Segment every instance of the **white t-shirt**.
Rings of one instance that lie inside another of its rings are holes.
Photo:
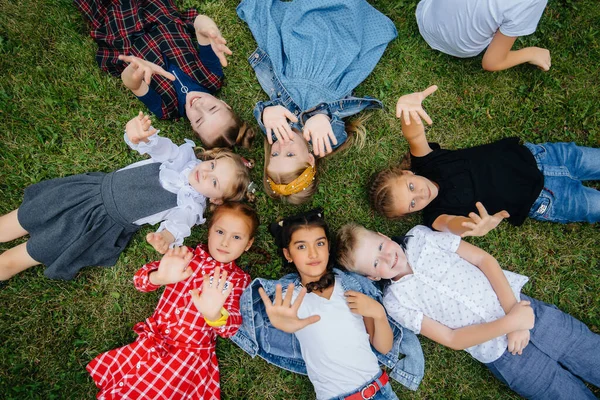
[[[452,329],[493,321],[505,315],[496,294],[487,278],[480,269],[459,256],[456,252],[460,243],[460,237],[450,233],[436,232],[424,226],[417,226],[406,233],[413,236],[408,239],[406,255],[413,272],[392,283],[385,289],[383,303],[389,315],[405,327],[418,334],[421,330],[421,325],[424,315]],[[484,363],[495,361],[503,354],[507,347],[507,337],[504,335],[481,344],[465,349],[476,359]],[[521,288],[529,280],[526,276],[504,271],[515,296],[519,302]]]
[[[535,31],[548,0],[421,0],[417,6],[416,17],[420,33],[425,40],[432,48],[453,56],[463,58],[476,56],[488,46],[497,30],[506,36],[517,37],[531,34]]]
[[[302,356],[305,361],[309,378],[314,387],[317,399],[329,399],[355,390],[366,383],[371,381],[380,371],[377,358],[371,349],[369,337],[364,324],[362,316],[352,313],[347,305],[342,285],[336,277],[334,289],[330,299],[328,300],[313,293],[307,293],[298,311],[299,318],[305,318],[315,314],[321,317],[320,321],[297,331],[295,335],[300,343]],[[296,288],[293,297],[294,302],[300,289]]]

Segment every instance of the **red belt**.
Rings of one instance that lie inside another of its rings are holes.
[[[373,398],[377,392],[387,384],[389,380],[387,373],[383,371],[382,375],[370,383],[366,385],[361,389],[355,393],[346,397],[345,396],[345,400],[367,400]]]

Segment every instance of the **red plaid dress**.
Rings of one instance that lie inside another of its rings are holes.
[[[87,365],[87,369],[100,391],[97,395],[97,399],[162,399],[166,400],[189,399],[220,399],[220,389],[218,364],[215,351],[216,335],[226,338],[235,334],[242,322],[239,306],[240,295],[250,282],[250,276],[239,268],[234,262],[223,264],[211,258],[205,245],[199,245],[194,251],[194,257],[190,264],[194,272],[187,280],[166,286],[154,314],[144,322],[135,325],[134,330],[139,336],[134,343],[99,355]],[[235,287],[223,307],[230,313],[227,322],[223,327],[209,327],[191,300],[190,289],[202,288],[203,274],[211,273],[217,265],[228,272],[228,279]],[[156,290],[159,286],[152,285],[149,280],[149,273],[157,269],[159,261],[144,265],[134,276],[134,283],[137,289],[144,292]]]
[[[176,64],[184,73],[211,92],[218,90],[222,84],[222,78],[210,72],[199,58],[193,21],[198,14],[196,10],[192,9],[180,14],[171,0],[75,0],[75,4],[91,24],[91,35],[98,45],[96,59],[101,69],[118,77],[127,65],[118,59],[118,54],[133,55],[165,68],[165,57],[172,63]],[[162,98],[163,119],[179,118],[177,107],[177,97],[172,82],[162,76],[154,75],[150,85]]]

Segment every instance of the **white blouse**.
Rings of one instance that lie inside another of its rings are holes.
[[[408,239],[406,255],[413,272],[388,286],[384,292],[384,305],[389,314],[401,324],[417,334],[421,332],[421,325],[424,315],[452,329],[456,329],[471,325],[491,322],[505,315],[497,296],[485,274],[477,267],[459,256],[456,252],[461,240],[459,236],[443,232],[436,232],[424,226],[417,226],[406,233],[413,236]],[[501,356],[507,348],[507,337],[504,335],[481,344],[465,349],[475,358],[484,363],[492,362]],[[503,271],[516,298],[519,302],[521,288],[528,281],[528,277],[507,271]]]
[[[175,240],[170,247],[183,245],[183,240],[191,234],[191,227],[205,222],[203,215],[206,204],[206,197],[198,192],[189,185],[188,177],[192,169],[202,162],[196,158],[194,151],[195,143],[186,139],[184,144],[180,146],[175,145],[170,139],[159,136],[158,133],[148,138],[148,143],[141,142],[137,145],[132,143],[125,134],[124,139],[130,148],[137,151],[141,154],[148,154],[150,159],[134,163],[122,169],[128,169],[155,162],[161,163],[159,175],[159,180],[163,188],[168,191],[177,194],[177,206],[175,207],[135,221],[136,225],[148,224],[153,225],[162,221],[156,232],[160,232],[166,229],[174,236]]]

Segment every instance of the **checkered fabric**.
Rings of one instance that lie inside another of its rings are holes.
[[[194,19],[198,14],[194,8],[182,13],[178,12],[172,0],[74,0],[75,4],[91,25],[91,36],[98,44],[96,59],[101,69],[118,77],[127,65],[118,59],[118,54],[133,55],[165,68],[165,57],[172,63],[176,64],[182,71],[212,93],[222,86],[222,78],[210,72],[200,60],[195,40]],[[163,119],[170,119],[179,117],[176,92],[171,81],[161,76],[154,75],[150,86],[160,95],[162,102]]]
[[[242,322],[239,306],[240,295],[250,282],[250,276],[233,263],[223,264],[211,258],[203,244],[194,249],[194,257],[190,264],[194,272],[187,280],[166,286],[154,314],[144,322],[135,325],[134,330],[139,336],[134,343],[99,355],[87,365],[87,369],[100,391],[97,395],[97,399],[142,399],[146,400],[209,399],[220,399],[220,389],[218,364],[215,351],[216,335],[226,338],[235,334]],[[196,288],[201,289],[204,275],[212,272],[218,266],[228,272],[228,279],[235,287],[223,307],[230,313],[225,326],[209,327],[193,303],[189,291]],[[138,290],[145,292],[159,289],[149,282],[149,273],[157,269],[160,262],[156,261],[141,268],[134,276],[134,284]]]

